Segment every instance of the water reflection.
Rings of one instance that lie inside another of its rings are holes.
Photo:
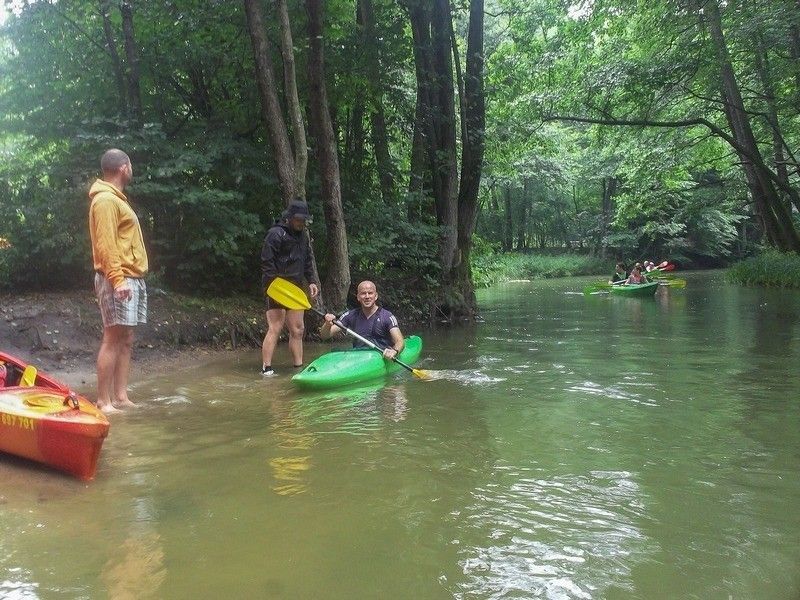
[[[155,531],[135,534],[123,541],[108,560],[102,569],[101,578],[108,592],[108,597],[117,600],[131,600],[161,598],[160,591],[166,577],[166,570],[164,566],[164,551],[160,537]]]
[[[313,598],[733,598],[797,599],[800,556],[800,455],[800,375],[797,371],[799,300],[731,287],[713,278],[694,283],[685,290],[665,290],[653,299],[596,298],[564,292],[583,289],[583,280],[522,284],[483,291],[484,324],[428,334],[422,367],[437,377],[425,382],[403,372],[369,386],[315,393],[297,391],[286,374],[267,381],[254,377],[258,358],[253,352],[207,368],[142,381],[136,392],[144,408],[116,421],[104,450],[97,479],[89,485],[8,459],[0,462],[0,597]],[[310,356],[329,347],[309,345]]]

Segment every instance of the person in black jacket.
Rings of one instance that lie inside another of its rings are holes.
[[[275,278],[279,276],[301,287],[306,281],[311,298],[317,297],[319,286],[313,266],[313,254],[309,235],[305,227],[311,218],[306,202],[297,199],[292,201],[282,215],[268,231],[261,251],[262,277],[262,289],[265,291]],[[295,368],[302,367],[303,359],[304,310],[290,310],[265,295],[267,331],[262,344],[262,375],[267,376],[275,375],[270,363],[282,329],[286,324],[289,334],[289,347]]]

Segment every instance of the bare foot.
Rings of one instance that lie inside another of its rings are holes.
[[[117,409],[137,408],[137,405],[128,399],[127,398],[122,400],[118,400],[113,403],[113,406]]]
[[[122,411],[117,408],[110,402],[100,404],[99,401],[96,406],[99,410],[105,414],[117,413]]]

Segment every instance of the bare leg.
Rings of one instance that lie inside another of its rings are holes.
[[[132,327],[121,326],[122,331],[118,339],[116,363],[114,370],[114,386],[113,405],[117,408],[135,407],[136,405],[128,399],[127,389],[130,366],[134,332]]]
[[[287,314],[287,323],[289,334],[289,347],[293,360],[293,365],[296,366],[303,364],[303,346],[304,324],[304,311],[289,310]]]
[[[262,345],[262,358],[263,364],[271,366],[273,354],[286,318],[286,311],[282,309],[270,309],[266,311],[267,330]]]
[[[111,400],[115,367],[117,359],[117,339],[123,326],[111,326],[104,328],[103,337],[97,359],[97,407],[104,412],[116,412]]]

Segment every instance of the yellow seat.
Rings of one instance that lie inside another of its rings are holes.
[[[22,387],[31,387],[35,385],[37,374],[37,369],[32,365],[27,365],[24,370],[21,377],[19,385]]]

